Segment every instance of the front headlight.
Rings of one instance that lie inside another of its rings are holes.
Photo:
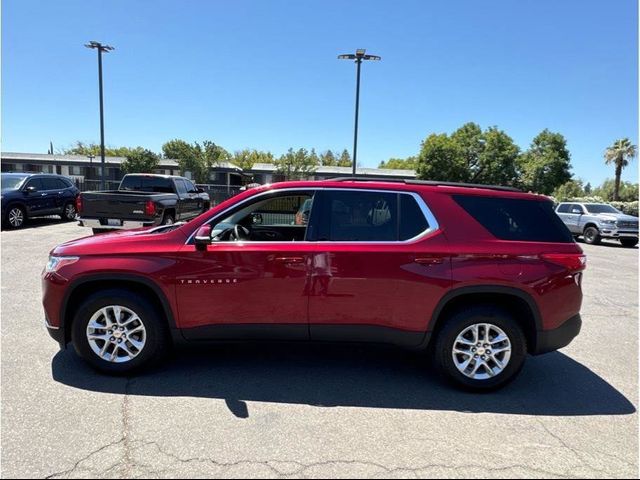
[[[616,221],[614,220],[602,220],[599,222],[603,225],[612,227],[616,225]]]
[[[48,262],[46,266],[46,272],[55,272],[59,270],[63,266],[72,264],[78,261],[80,257],[76,257],[66,256],[68,257],[60,256],[50,256]]]

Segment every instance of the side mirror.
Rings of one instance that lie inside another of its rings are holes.
[[[30,186],[25,189],[25,191],[28,195],[29,194],[33,193],[37,191],[37,188],[33,186]]]
[[[212,229],[210,225],[205,225],[200,227],[197,232],[195,238],[195,246],[198,251],[207,251],[207,246],[211,244],[211,237]]]
[[[203,193],[206,191],[202,188],[197,188],[196,192],[199,193]]]

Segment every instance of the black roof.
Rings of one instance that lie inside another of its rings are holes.
[[[358,181],[381,182],[403,183],[410,185],[444,186],[487,189],[492,190],[516,192],[522,192],[522,190],[514,187],[466,183],[439,181],[407,179],[386,179],[366,177],[350,176],[352,177],[339,177],[328,179],[327,180],[343,182],[341,181]]]

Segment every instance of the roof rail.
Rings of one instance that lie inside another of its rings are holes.
[[[351,181],[387,182],[396,183],[403,183],[409,185],[447,186],[453,187],[474,188],[514,192],[521,192],[523,191],[515,187],[464,183],[426,180],[400,179],[395,178],[391,179],[366,177],[350,176],[352,177],[340,177],[330,178],[326,180],[342,182]]]

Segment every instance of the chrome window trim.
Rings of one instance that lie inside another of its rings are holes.
[[[416,242],[440,229],[439,224],[435,216],[429,208],[423,198],[416,192],[391,189],[339,188],[341,187],[299,187],[297,188],[290,188],[270,190],[248,197],[242,201],[227,208],[206,222],[200,225],[186,240],[185,245],[191,244],[198,230],[204,226],[209,225],[228,212],[248,202],[270,194],[277,194],[282,192],[323,191],[361,191],[375,193],[392,193],[409,195],[413,197],[417,203],[425,218],[429,227],[419,234],[407,240],[387,241],[276,241],[223,242],[213,243],[210,245],[227,245],[229,244],[241,246],[246,245],[258,245],[262,244],[277,245],[305,244],[314,245],[402,245]]]

